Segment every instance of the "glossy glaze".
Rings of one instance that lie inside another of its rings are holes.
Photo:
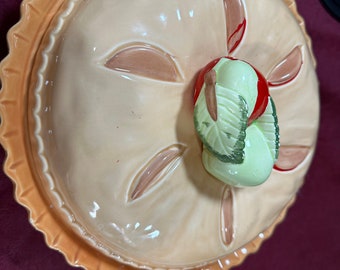
[[[101,0],[83,3],[65,31],[58,56],[55,73],[41,72],[45,81],[53,80],[54,84],[50,88],[42,87],[36,92],[50,95],[50,102],[37,107],[38,118],[49,125],[37,131],[37,136],[42,138],[41,156],[46,158],[47,174],[53,175],[57,187],[65,188],[63,198],[76,220],[75,225],[80,225],[102,251],[123,261],[143,265],[187,266],[213,261],[241,247],[256,237],[274,222],[302,184],[304,175],[310,162],[315,142],[318,114],[317,82],[306,42],[300,28],[282,1],[240,1],[247,23],[246,29],[238,40],[239,47],[232,46],[234,56],[255,65],[263,74],[267,74],[298,45],[304,61],[297,75],[291,76],[288,83],[271,90],[271,94],[276,102],[281,129],[281,141],[283,145],[302,145],[310,148],[296,169],[285,173],[274,171],[266,183],[256,188],[244,189],[236,188],[226,192],[226,187],[205,172],[200,160],[201,147],[194,130],[192,118],[193,106],[193,85],[199,70],[212,60],[228,54],[227,12],[224,1],[179,1],[175,2],[137,1],[128,9],[122,1]],[[110,59],[124,48],[141,43],[161,51],[175,68],[179,80],[150,76],[150,72],[142,73],[131,70],[117,70]],[[167,158],[176,163],[164,162],[165,166],[156,165],[157,170],[151,178],[143,177],[161,152],[179,144],[186,151],[180,151],[172,158],[165,152]],[[275,19],[277,23],[274,29],[269,22]],[[53,54],[48,54],[50,65],[53,61]],[[311,103],[303,103],[307,95]],[[170,163],[171,170],[166,169]]]

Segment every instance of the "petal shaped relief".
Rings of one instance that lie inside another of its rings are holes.
[[[278,159],[274,167],[276,170],[283,171],[289,171],[294,169],[303,162],[306,158],[310,151],[310,147],[304,146],[296,146],[292,145],[294,146],[280,146]]]
[[[293,80],[299,73],[300,72],[303,61],[301,46],[297,46],[273,68],[267,77],[268,82],[270,87],[271,86],[279,86],[287,83]]]
[[[245,32],[246,26],[245,10],[244,6],[243,1],[239,0],[224,0],[225,11],[226,15],[227,31],[227,46],[229,54],[231,53],[238,47],[242,40]]]
[[[221,206],[221,234],[223,242],[226,245],[230,245],[232,242],[234,238],[233,217],[233,198],[231,188],[228,186],[226,186],[222,197]]]
[[[135,44],[130,44],[119,50],[105,63],[105,67],[114,70],[142,76],[153,79],[172,82],[176,82],[182,80],[176,64],[170,54],[161,49],[151,45],[147,44],[141,44],[137,43]]]
[[[133,182],[132,187],[129,193],[130,200],[135,200],[139,198],[143,195],[153,186],[158,183],[168,175],[174,171],[178,165],[180,159],[183,155],[186,149],[185,145],[176,144],[162,150],[153,157],[139,172]]]

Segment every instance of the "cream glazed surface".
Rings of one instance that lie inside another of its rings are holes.
[[[318,85],[310,52],[302,30],[284,2],[279,0],[237,1],[197,1],[160,1],[156,0],[128,1],[97,0],[93,1],[69,1],[77,3],[77,11],[64,27],[60,46],[55,46],[53,57],[58,56],[53,72],[43,75],[54,84],[48,88],[48,97],[39,109],[43,130],[36,133],[43,138],[43,154],[47,161],[49,173],[71,212],[91,238],[109,254],[123,261],[132,261],[138,265],[156,265],[168,267],[191,266],[214,260],[241,247],[259,235],[271,225],[294,197],[300,187],[311,160],[314,149],[318,124]],[[278,82],[279,63],[288,62],[300,67],[292,77],[284,83],[272,83],[270,93],[275,101],[280,128],[282,150],[279,159],[281,168],[275,169],[265,183],[257,187],[237,188],[227,186],[207,173],[201,162],[202,147],[194,128],[193,117],[193,88],[198,72],[213,59],[227,55],[247,61],[253,65],[270,80]],[[232,2],[237,2],[241,14],[232,20],[246,20],[245,30],[234,43],[228,43],[230,24],[228,6]],[[140,59],[132,66],[128,64],[131,59]],[[288,56],[297,51],[295,59]]]

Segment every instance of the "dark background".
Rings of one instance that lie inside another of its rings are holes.
[[[298,194],[296,203],[289,211],[285,221],[277,227],[272,237],[266,241],[255,255],[250,255],[238,269],[243,270],[266,269],[273,270],[301,269],[318,270],[327,270],[340,269],[340,163],[339,159],[340,149],[340,24],[325,10],[320,2],[316,0],[296,0],[300,14],[304,17],[307,29],[312,39],[314,51],[318,64],[317,70],[320,83],[321,120],[317,149],[313,163],[306,177],[305,184]],[[30,225],[27,211],[13,199],[13,183],[0,171],[0,270],[13,270],[18,269],[31,270],[36,269],[59,270],[75,269],[67,264],[63,256],[59,252],[49,249],[45,244],[43,235]],[[21,0],[0,0],[0,61],[7,53],[6,33],[10,27],[18,21],[20,14],[19,8]],[[3,162],[5,154],[1,147],[0,152],[0,162]]]

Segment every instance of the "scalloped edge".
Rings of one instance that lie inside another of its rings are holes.
[[[309,53],[312,59],[312,62],[314,66],[315,68],[317,64],[316,60],[312,47],[313,47],[311,38],[310,37],[307,32],[306,25],[304,20],[300,14],[299,14],[297,5],[295,1],[296,0],[283,0],[292,13],[296,19],[299,25],[302,30],[304,35],[309,49]]]
[[[30,165],[30,151],[26,139],[27,130],[26,129],[27,117],[25,113],[27,108],[24,97],[29,88],[30,72],[35,59],[35,54],[30,53],[37,51],[47,28],[66,0],[47,1],[43,0],[24,0],[21,5],[21,19],[8,33],[9,54],[0,64],[0,78],[2,82],[2,87],[0,93],[0,115],[2,119],[0,129],[0,141],[7,154],[4,166],[4,171],[14,184],[16,201],[28,210],[30,221],[35,228],[43,233],[46,242],[49,247],[61,252],[70,265],[100,270],[122,268],[122,264],[98,252],[80,239],[75,232],[71,231],[67,226],[51,209],[48,200],[36,182],[34,173]],[[264,232],[243,247],[228,255],[202,266],[206,269],[229,269],[242,263],[248,255],[257,251],[264,240],[271,236],[276,226],[284,220],[287,210],[295,202],[295,196],[281,213],[275,222]],[[304,21],[299,14],[294,0],[283,0],[296,18],[306,38],[312,59],[316,66],[316,62],[312,50],[311,38],[307,35]],[[23,64],[18,68],[16,64],[18,60]],[[144,264],[137,266],[147,268]]]
[[[30,223],[38,230],[43,233],[46,243],[50,248],[60,251],[70,265],[104,270],[105,269],[119,268],[120,264],[97,252],[86,244],[81,242],[79,236],[72,232],[55,213],[51,208],[48,200],[36,182],[34,173],[30,166],[30,152],[26,139],[27,132],[25,124],[27,123],[25,95],[29,88],[30,72],[36,56],[30,52],[36,52],[47,28],[61,8],[65,1],[61,0],[48,1],[42,0],[24,0],[20,6],[21,18],[19,22],[11,28],[7,35],[9,54],[0,64],[0,78],[2,82],[2,87],[0,93],[0,115],[2,119],[0,129],[0,142],[6,152],[6,158],[4,164],[4,171],[14,184],[14,199],[28,210]],[[20,62],[20,67],[16,64]]]

